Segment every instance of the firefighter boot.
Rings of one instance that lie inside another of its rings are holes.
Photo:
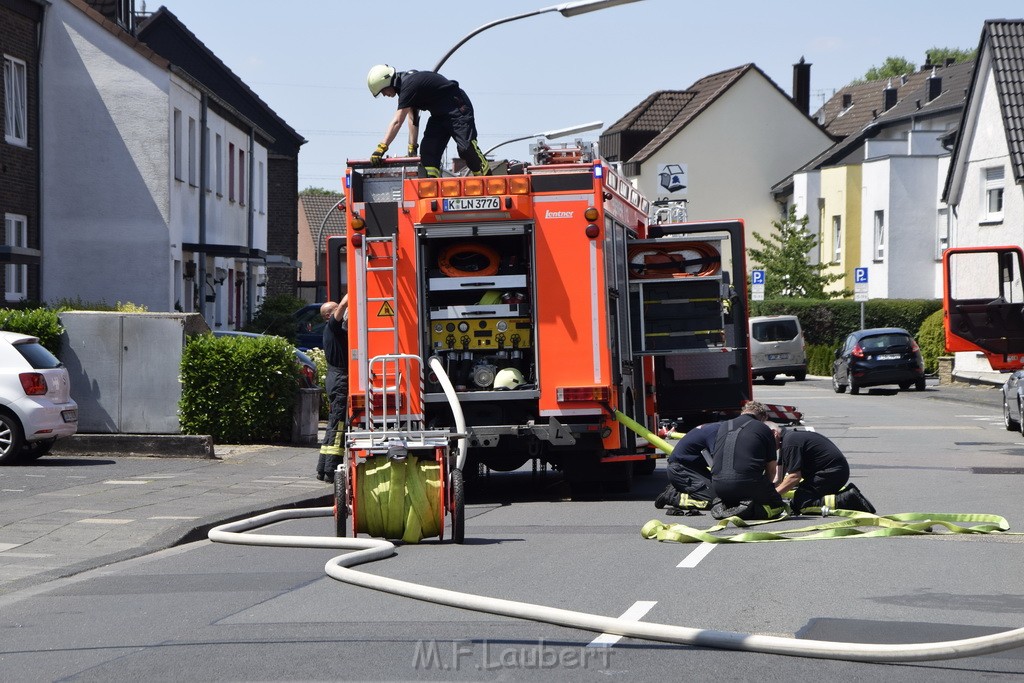
[[[675,489],[670,483],[664,491],[659,494],[654,503],[656,508],[661,509],[668,507],[680,507],[680,492]]]

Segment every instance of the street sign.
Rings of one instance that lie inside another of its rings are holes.
[[[765,270],[761,269],[752,270],[751,277],[751,284],[755,286],[759,285],[763,286],[765,283]]]
[[[761,285],[761,290],[753,290],[751,296],[752,296],[752,300],[756,301],[760,301],[764,300],[764,296],[763,285]]]
[[[867,291],[855,291],[854,302],[867,302],[869,299]]]
[[[868,283],[868,267],[857,267],[854,272],[855,278],[855,284],[862,284],[866,286]]]

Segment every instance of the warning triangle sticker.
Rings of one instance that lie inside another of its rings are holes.
[[[377,314],[378,317],[394,317],[394,310],[388,302],[383,302]]]

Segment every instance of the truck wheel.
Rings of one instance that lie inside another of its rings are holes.
[[[334,508],[335,532],[337,537],[342,538],[347,536],[348,519],[349,515],[348,502],[348,473],[342,470],[335,473]]]
[[[657,460],[654,458],[649,458],[643,461],[639,461],[634,464],[634,474],[641,476],[649,476],[655,472],[657,464]]]
[[[451,473],[451,509],[450,509],[452,532],[452,543],[463,545],[465,537],[465,494],[463,473],[455,468]]]
[[[24,441],[21,425],[15,417],[6,413],[0,413],[0,465],[11,464],[21,457]]]

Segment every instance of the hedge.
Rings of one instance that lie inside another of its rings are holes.
[[[60,357],[64,327],[60,324],[58,312],[43,308],[33,309],[0,309],[0,329],[38,337],[41,344],[56,356]]]
[[[215,337],[209,333],[190,337],[183,352],[181,367],[182,395],[179,405],[181,430],[186,434],[210,434],[217,443],[247,443],[285,441],[290,439],[292,418],[299,379],[299,370],[295,362],[293,348],[286,340],[276,337]]]

